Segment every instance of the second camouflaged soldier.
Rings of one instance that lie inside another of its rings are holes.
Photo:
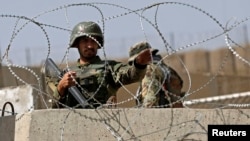
[[[160,108],[166,107],[179,108],[183,107],[182,102],[178,100],[182,97],[184,93],[180,92],[183,86],[183,81],[176,71],[174,69],[162,62],[162,57],[156,53],[160,50],[155,49],[151,49],[152,57],[153,60],[151,64],[147,66],[147,70],[144,78],[143,79],[137,92],[137,96],[138,98],[136,101],[137,106],[142,107],[153,108],[151,107],[157,108],[162,107]],[[142,48],[138,47],[135,47],[130,49],[130,55],[129,62],[133,61],[134,58]]]
[[[73,67],[69,67],[68,71],[64,73],[62,78],[55,83],[56,88],[54,91],[54,98],[58,100],[60,107],[66,106],[79,108],[78,103],[74,98],[68,91],[68,88],[72,86],[77,86],[82,94],[83,94],[91,105],[90,107],[95,108],[102,106],[107,103],[116,103],[116,94],[121,85],[125,85],[139,81],[144,77],[146,69],[147,64],[151,62],[149,47],[151,46],[145,42],[140,42],[134,46],[142,46],[146,48],[140,52],[138,56],[132,63],[132,65],[124,64],[116,61],[110,60],[101,60],[97,54],[97,50],[101,48],[104,44],[104,39],[103,34],[101,29],[97,23],[90,21],[85,22],[81,22],[74,27],[71,34],[70,41],[70,47],[78,49],[80,57],[77,62],[77,65]]]

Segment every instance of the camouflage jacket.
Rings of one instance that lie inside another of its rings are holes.
[[[115,96],[119,88],[123,85],[125,85],[140,81],[144,77],[146,70],[146,66],[142,66],[137,64],[130,65],[119,62],[109,60],[107,61],[102,60],[97,56],[90,64],[80,65],[78,59],[77,65],[68,69],[76,72],[77,86],[82,94],[90,100],[88,101],[96,107],[100,106],[100,104],[105,104],[110,96]],[[68,94],[64,97],[60,97],[59,93],[55,88],[53,96],[62,103],[68,106],[73,107],[79,103],[74,99],[72,95]],[[59,81],[58,80],[54,83],[56,87]]]
[[[153,63],[149,65],[148,64],[146,73],[141,83],[141,85],[137,93],[139,100],[137,103],[138,106],[148,107],[161,106],[166,105],[163,107],[171,107],[168,105],[176,101],[180,98],[181,94],[182,84],[183,86],[183,81],[180,76],[179,76],[175,70],[163,63],[159,64]]]

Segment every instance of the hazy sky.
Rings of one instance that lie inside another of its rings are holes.
[[[71,29],[78,22],[86,20],[92,20],[101,24],[101,16],[106,18],[104,27],[105,41],[105,53],[108,58],[119,57],[128,57],[128,51],[130,46],[134,43],[143,40],[149,41],[151,45],[164,51],[164,44],[157,31],[152,25],[144,19],[140,19],[140,14],[147,18],[147,20],[158,26],[167,42],[177,48],[187,44],[201,40],[213,35],[223,32],[217,21],[224,27],[226,24],[231,25],[236,22],[250,17],[250,0],[181,0],[177,1],[151,0],[96,0],[44,0],[40,1],[28,0],[2,0],[0,7],[0,43],[1,59],[10,43],[9,58],[13,63],[21,65],[27,65],[40,64],[49,52],[50,57],[58,61],[63,58],[68,44],[70,35],[68,31],[46,26],[40,27],[31,22],[24,26],[27,20],[16,18],[12,16],[23,16],[32,18],[40,14],[42,14],[34,20],[41,23],[66,29]],[[235,41],[240,43],[247,40],[245,34],[249,33],[250,23],[248,20],[243,24],[239,25],[230,33]],[[130,14],[126,8],[134,10],[148,6],[160,2],[181,2],[173,4],[166,3],[162,4],[158,7],[154,7],[146,10],[144,12],[140,11],[136,14],[134,13]],[[203,47],[211,45],[214,46],[222,46],[224,43],[223,37],[212,40],[210,44],[200,45]],[[70,49],[69,58],[77,58],[77,51]],[[80,3],[90,3],[93,5],[71,5],[71,7],[66,7],[70,4],[78,4]],[[18,32],[12,42],[11,38],[14,30]],[[241,30],[246,27],[249,29],[246,33]],[[204,13],[203,10],[214,18],[214,20]],[[94,2],[101,2],[105,4],[94,4]],[[101,50],[98,52],[103,55]],[[174,38],[170,38],[172,34]],[[125,16],[124,13],[129,13]],[[194,9],[201,8],[201,10]]]

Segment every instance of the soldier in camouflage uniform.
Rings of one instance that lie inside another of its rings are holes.
[[[70,41],[70,47],[77,48],[79,53],[80,57],[77,62],[77,66],[71,67],[70,66],[69,71],[65,72],[62,78],[55,83],[56,88],[54,92],[53,96],[62,103],[70,107],[75,107],[78,103],[71,94],[68,93],[68,88],[72,86],[77,86],[83,95],[87,98],[90,104],[91,102],[92,108],[96,108],[104,104],[116,102],[116,94],[119,88],[123,85],[130,84],[141,80],[144,76],[146,71],[146,66],[151,62],[150,53],[150,45],[146,42],[141,42],[134,45],[137,46],[141,46],[144,48],[134,60],[131,65],[111,60],[101,60],[97,54],[97,50],[103,46],[104,42],[104,38],[101,29],[97,23],[90,21],[88,22],[81,22],[74,27],[71,34]],[[81,108],[79,106],[75,108]]]
[[[143,79],[137,92],[138,101],[137,99],[136,102],[137,106],[148,107],[169,107],[176,108],[183,107],[182,102],[175,102],[177,101],[185,94],[181,92],[181,90],[183,86],[183,81],[176,71],[172,68],[164,63],[161,56],[157,54],[158,50],[156,49],[151,49],[152,57],[153,60],[151,64],[147,66],[147,71],[144,78]],[[132,48],[131,50],[137,50]],[[131,61],[131,59],[128,60]],[[132,56],[134,55],[129,55]]]

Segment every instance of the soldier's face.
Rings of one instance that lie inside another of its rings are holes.
[[[92,58],[96,56],[98,48],[98,44],[93,40],[91,38],[85,37],[83,37],[79,39],[79,44],[78,49],[81,57],[86,58]]]

